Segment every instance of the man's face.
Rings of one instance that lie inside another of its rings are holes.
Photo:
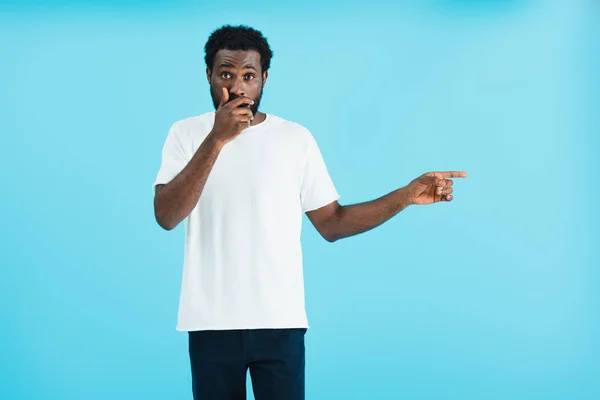
[[[223,95],[222,87],[225,87],[229,93],[229,102],[240,96],[248,97],[255,101],[250,108],[255,116],[257,112],[262,95],[262,90],[267,78],[267,72],[261,73],[260,55],[257,51],[251,50],[246,51],[242,50],[224,50],[218,51],[215,57],[212,71],[207,68],[207,76],[210,86],[211,95],[215,109],[217,109]]]

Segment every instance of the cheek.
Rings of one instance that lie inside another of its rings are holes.
[[[218,77],[212,77],[210,83],[212,87],[222,87],[223,85],[223,84],[222,80]]]
[[[246,87],[247,87],[247,91],[250,92],[254,94],[259,94],[262,88],[262,81],[258,79],[254,79],[256,80],[248,81]]]
[[[216,85],[211,85],[211,89],[210,89],[212,97],[218,101],[220,102],[221,101],[222,93],[222,89],[218,89],[220,88]]]

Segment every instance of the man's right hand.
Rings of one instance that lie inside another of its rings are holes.
[[[212,138],[223,145],[229,142],[239,135],[243,130],[249,127],[254,117],[250,109],[250,105],[254,104],[253,100],[247,97],[239,97],[229,102],[229,93],[227,89],[223,88],[223,93],[221,101],[215,114],[215,120],[213,128],[210,134]],[[245,107],[239,107],[243,105]]]

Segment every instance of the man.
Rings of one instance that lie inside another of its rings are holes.
[[[438,172],[424,174],[403,187],[376,200],[356,205],[342,206],[315,139],[303,126],[258,110],[273,53],[261,32],[245,26],[223,26],[211,34],[205,46],[206,71],[215,111],[176,122],[171,128],[163,148],[162,163],[155,182],[155,217],[161,227],[169,231],[185,220],[185,244],[183,273],[177,330],[189,332],[189,347],[194,399],[246,399],[246,375],[249,368],[255,399],[304,400],[305,357],[304,337],[308,324],[305,312],[302,255],[300,241],[302,214],[306,214],[319,233],[330,242],[367,231],[383,223],[411,204],[426,204],[452,200],[452,177],[467,177],[465,172]]]

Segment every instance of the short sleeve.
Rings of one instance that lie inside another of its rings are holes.
[[[187,164],[188,160],[185,151],[185,147],[182,141],[181,133],[175,123],[170,129],[162,149],[162,156],[161,165],[153,186],[153,190],[155,191],[158,184],[167,184],[179,174]]]
[[[309,132],[307,146],[305,156],[305,163],[304,167],[301,191],[301,202],[303,212],[311,211],[327,205],[339,199],[340,197],[330,176],[321,152],[313,136]]]

